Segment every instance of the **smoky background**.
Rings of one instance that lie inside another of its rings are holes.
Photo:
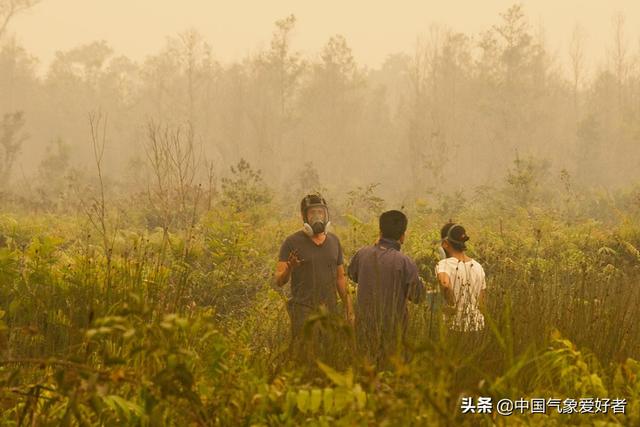
[[[181,184],[207,186],[210,198],[233,173],[230,166],[259,174],[259,182],[276,195],[295,200],[308,191],[319,190],[339,199],[354,189],[402,206],[416,199],[435,200],[459,195],[471,199],[484,196],[480,190],[508,185],[526,198],[544,198],[548,192],[612,191],[629,188],[637,181],[640,162],[640,89],[639,46],[633,6],[612,4],[594,37],[579,23],[580,10],[559,10],[567,24],[560,44],[546,32],[542,18],[529,16],[526,4],[507,5],[481,30],[460,31],[443,24],[425,22],[410,43],[396,52],[369,48],[363,56],[370,64],[358,60],[348,38],[337,33],[314,45],[320,38],[317,23],[300,23],[295,14],[285,14],[272,25],[271,33],[238,55],[251,41],[245,38],[210,40],[194,27],[168,36],[158,51],[151,47],[134,59],[120,53],[105,40],[77,40],[77,47],[60,50],[43,62],[21,44],[20,27],[43,38],[49,29],[29,27],[28,19],[38,22],[38,9],[54,5],[32,0],[3,0],[0,4],[0,49],[1,185],[6,198],[30,200],[35,210],[55,210],[66,206],[83,185],[95,179],[95,153],[89,116],[98,114],[104,121],[100,171],[108,190],[135,194],[158,182],[158,169],[176,163],[168,156],[165,165],[151,154],[160,134],[189,153],[190,180]],[[151,9],[149,23],[139,22],[138,33],[113,30],[121,44],[124,36],[142,52],[156,17]],[[327,9],[317,17],[331,29],[327,16],[343,24],[354,10]],[[127,9],[115,3],[107,20],[131,20]],[[420,3],[397,6],[421,13],[438,10],[438,4]],[[459,27],[474,27],[470,6],[460,9]],[[88,15],[85,26],[89,35],[91,4],[68,12]],[[390,20],[380,31],[402,27],[389,8]],[[381,9],[371,5],[371,22],[381,22]],[[365,23],[368,9],[360,5],[357,12]],[[51,20],[51,30],[63,32],[59,22]],[[129,11],[132,16],[145,5],[137,4]],[[295,43],[304,34],[305,50]],[[313,28],[313,37],[305,34],[305,24]],[[621,13],[615,6],[624,6],[631,14]],[[355,21],[351,25],[357,29],[366,25]],[[383,33],[371,42],[381,44]]]

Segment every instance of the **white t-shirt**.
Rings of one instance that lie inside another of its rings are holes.
[[[461,261],[453,257],[449,257],[439,262],[436,266],[436,275],[439,273],[446,273],[449,277],[453,290],[456,303],[455,306],[455,314],[445,316],[445,319],[450,329],[458,331],[476,331],[484,329],[484,317],[478,308],[478,303],[480,291],[486,288],[485,272],[480,264],[473,259],[466,262]]]

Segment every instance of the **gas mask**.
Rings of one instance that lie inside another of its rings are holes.
[[[328,231],[329,221],[329,211],[325,200],[318,194],[306,195],[301,204],[301,211],[303,219],[303,232],[309,236],[312,236],[316,234],[325,233]]]
[[[307,215],[306,220],[303,225],[303,229],[306,234],[310,236],[321,233],[326,232],[330,223],[329,218],[327,206],[317,205],[315,206],[310,206],[307,211]]]

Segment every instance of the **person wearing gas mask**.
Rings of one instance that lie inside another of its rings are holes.
[[[444,252],[443,257],[436,266],[436,274],[448,306],[445,310],[445,317],[449,330],[465,333],[482,331],[485,326],[484,317],[482,313],[485,303],[486,282],[485,273],[481,264],[466,255],[466,243],[469,239],[465,229],[462,225],[449,222],[441,228],[441,247]]]
[[[352,323],[352,303],[348,292],[343,261],[343,253],[338,237],[327,230],[329,223],[329,213],[326,201],[318,194],[313,194],[303,197],[300,207],[303,224],[302,229],[288,236],[281,245],[275,276],[275,283],[279,288],[291,280],[291,299],[286,303],[291,322],[292,343],[301,339],[305,322],[309,316],[321,306],[325,307],[329,313],[337,313],[337,301],[336,292],[340,297],[344,306],[344,314],[348,321]]]
[[[396,209],[383,213],[379,218],[380,238],[375,244],[359,249],[349,262],[348,275],[357,285],[356,317],[355,326],[359,352],[380,367],[386,366],[391,355],[401,355],[401,344],[406,332],[408,320],[408,301],[419,303],[425,299],[425,286],[418,274],[417,264],[400,250],[404,242],[408,221],[406,215]]]

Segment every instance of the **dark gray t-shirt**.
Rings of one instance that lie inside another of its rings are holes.
[[[377,244],[361,248],[351,259],[348,270],[349,277],[358,284],[356,311],[359,323],[384,325],[386,328],[390,327],[405,326],[407,319],[407,299],[418,303],[425,297],[425,290],[424,285],[418,275],[418,270],[414,261],[400,251],[398,242],[386,242],[382,241]]]
[[[321,245],[317,245],[303,231],[299,231],[286,238],[281,247],[279,255],[279,261],[287,261],[292,250],[296,252],[302,263],[291,272],[292,303],[314,308],[323,304],[331,311],[335,311],[337,304],[336,289],[337,267],[343,264],[343,253],[338,237],[331,233],[327,233],[326,239]]]

